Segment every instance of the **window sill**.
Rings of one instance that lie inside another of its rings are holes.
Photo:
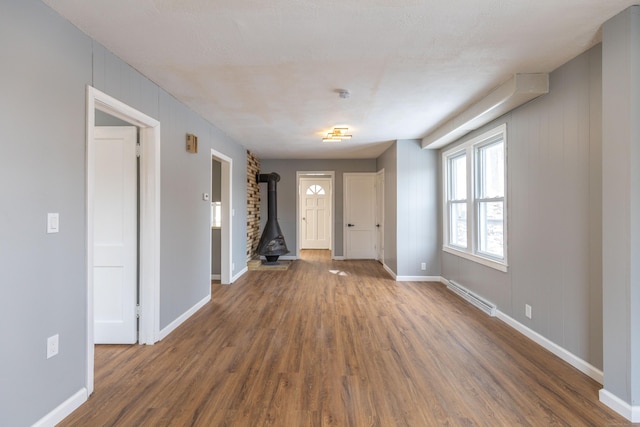
[[[508,272],[508,265],[488,258],[483,257],[463,251],[447,246],[443,246],[443,251],[466,259],[503,272]]]

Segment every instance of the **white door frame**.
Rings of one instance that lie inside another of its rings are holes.
[[[384,179],[384,168],[376,172],[376,221],[378,225],[378,237],[376,244],[378,246],[376,252],[376,259],[384,265],[384,216],[384,200],[385,196]]]
[[[332,259],[335,259],[335,236],[334,232],[335,228],[334,226],[335,218],[335,171],[296,171],[296,259],[300,258],[300,251],[301,241],[299,225],[300,223],[300,180],[305,177],[312,178],[322,176],[331,178],[331,205],[330,216],[331,214],[330,223],[330,247]]]
[[[93,145],[96,109],[128,122],[140,128],[141,157],[140,162],[140,263],[139,267],[140,283],[140,304],[142,308],[140,313],[138,343],[143,344],[153,344],[159,340],[159,310],[160,306],[159,291],[160,265],[160,122],[108,95],[88,85],[87,90],[87,119],[86,162],[87,168],[91,165],[95,154]],[[91,174],[87,171],[87,302],[87,393],[92,394],[94,387],[94,325],[93,296],[94,288],[92,268],[93,262],[93,200]]]
[[[232,270],[232,218],[233,214],[232,203],[232,158],[229,157],[211,148],[211,158],[221,163],[221,204],[222,208],[221,229],[221,272],[220,276],[221,284],[231,284],[232,278],[231,274]],[[211,166],[210,182],[212,182],[213,167]],[[211,251],[212,241],[211,237],[209,246]],[[209,230],[209,235],[211,236],[211,230]],[[209,258],[211,261],[211,253]],[[211,272],[211,264],[209,270]]]
[[[325,231],[328,242],[328,247],[323,249],[330,249],[332,240],[331,237],[331,230],[330,225],[332,221],[332,206],[331,206],[333,197],[332,178],[325,176],[314,176],[304,175],[299,177],[298,194],[298,202],[302,205],[299,206],[300,217],[297,219],[299,228],[304,231],[307,228],[302,224],[310,222],[306,215],[302,217],[305,208],[302,202],[307,195],[303,193],[304,189],[301,185],[302,180],[311,181],[324,183],[324,187],[330,187],[325,192],[326,197],[329,208],[326,212],[330,219],[325,223],[329,228]],[[298,241],[301,249],[304,234],[302,231],[298,237]]]

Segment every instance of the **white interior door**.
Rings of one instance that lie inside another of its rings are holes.
[[[375,185],[376,173],[344,173],[344,224],[345,258],[350,259],[376,259],[376,224]]]
[[[299,187],[300,191],[300,220],[301,240],[300,238],[301,249],[331,249],[330,234],[331,208],[331,179],[327,178],[301,178]]]
[[[382,170],[376,174],[376,237],[377,235],[376,244],[376,259],[382,263],[384,263],[384,171]]]
[[[94,342],[98,344],[129,344],[137,342],[136,304],[137,300],[137,165],[136,154],[137,128],[129,125],[128,127],[96,127],[94,134],[94,161],[89,173],[93,173],[93,193],[94,207],[93,249],[94,311]]]

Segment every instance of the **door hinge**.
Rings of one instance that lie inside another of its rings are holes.
[[[140,319],[141,310],[141,306],[138,304],[136,304],[136,318]]]
[[[137,144],[136,145],[136,157],[140,158],[141,156],[141,147],[139,143]]]

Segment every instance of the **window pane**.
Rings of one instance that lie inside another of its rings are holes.
[[[463,248],[467,248],[467,207],[466,203],[450,203],[450,218],[449,222],[450,226],[450,233],[449,244]]]
[[[461,155],[454,158],[449,158],[450,182],[450,200],[466,200],[467,196],[466,167],[466,155]]]
[[[478,174],[478,198],[493,198],[504,197],[504,141],[501,141],[478,148],[478,165],[479,169]]]
[[[504,259],[503,233],[504,234],[503,210],[504,202],[478,202],[478,238],[479,252],[490,255],[494,257]]]
[[[308,195],[324,195],[325,193],[325,191],[322,186],[318,185],[311,185],[311,186],[307,188],[306,193]]]
[[[213,228],[220,228],[221,226],[221,202],[212,202],[211,205],[211,224]]]

